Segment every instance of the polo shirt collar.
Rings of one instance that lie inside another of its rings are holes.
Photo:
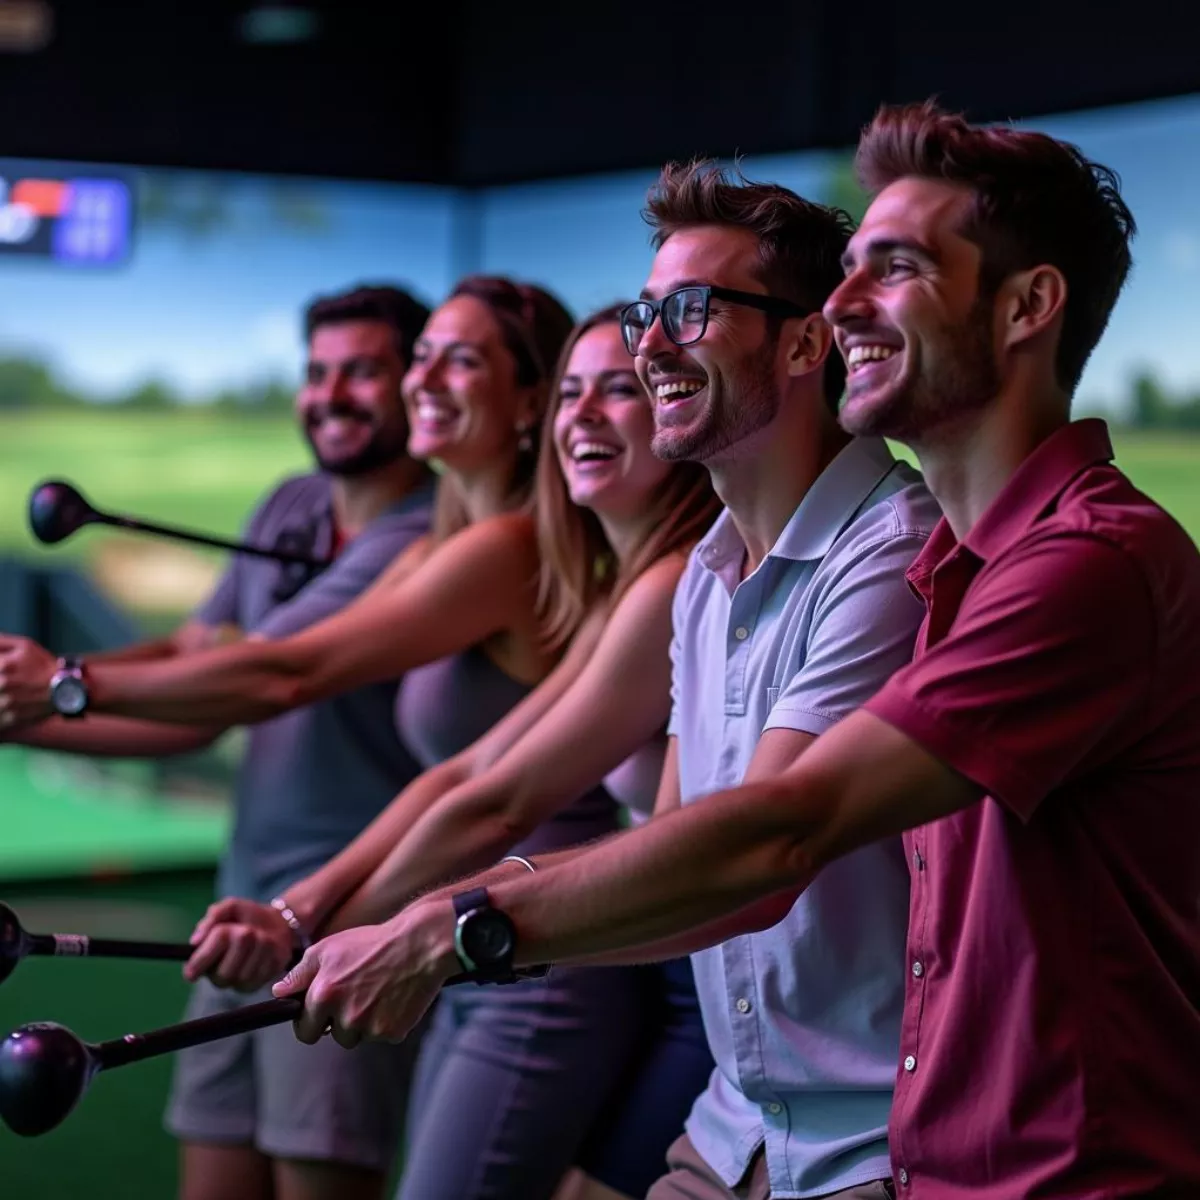
[[[828,465],[805,495],[767,556],[795,561],[817,561],[825,557],[836,539],[871,493],[896,465],[896,460],[883,438],[855,437]],[[734,564],[740,567],[747,548],[726,509],[698,545],[698,559],[703,566],[716,573]]]
[[[1019,539],[1047,511],[1081,472],[1092,466],[1112,461],[1114,454],[1106,422],[1099,418],[1089,418],[1072,422],[1052,434],[1029,455],[962,540],[962,545],[984,563],[997,556]],[[929,599],[932,571],[959,545],[947,521],[942,519],[906,574],[910,584],[919,597]]]

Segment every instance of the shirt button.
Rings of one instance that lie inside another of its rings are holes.
[[[734,634],[735,638],[739,641],[744,641],[749,635],[748,629],[744,626],[740,626],[735,629]]]
[[[899,1182],[904,1186],[908,1185],[909,1178],[907,1170],[903,1168],[901,1168],[898,1174]]]
[[[910,1054],[904,1060],[904,1067],[907,1072],[914,1072],[916,1065],[916,1057]]]
[[[736,1002],[735,1006],[738,1012],[744,1014],[749,1013],[751,1006],[750,1002],[745,998],[739,998]]]
[[[778,1102],[770,1102],[767,1107],[769,1112],[773,1115],[779,1115],[782,1111],[782,1104]]]
[[[919,978],[923,977],[924,971],[923,964],[919,961],[914,961],[912,965],[912,973],[914,977]]]

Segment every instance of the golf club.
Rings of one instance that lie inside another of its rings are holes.
[[[176,527],[153,523],[117,514],[106,513],[97,509],[69,482],[51,479],[40,484],[30,494],[28,517],[31,531],[43,544],[55,544],[67,538],[85,525],[97,524],[154,535],[315,568],[328,567],[329,561],[296,551],[262,547],[220,538]]]
[[[304,1007],[299,996],[268,1000],[227,1012],[97,1044],[85,1043],[66,1027],[55,1023],[31,1023],[14,1030],[0,1045],[0,1118],[15,1134],[27,1137],[41,1136],[58,1126],[75,1108],[99,1072],[296,1019]],[[452,986],[473,980],[461,974],[448,978],[443,986]],[[534,968],[517,973],[520,978],[545,975],[545,968]]]
[[[16,914],[8,905],[0,903],[0,983],[7,979],[24,958],[32,956],[63,957],[99,957],[178,961],[187,961],[197,948],[185,942],[181,944],[96,938],[74,934],[31,934],[23,928]]]

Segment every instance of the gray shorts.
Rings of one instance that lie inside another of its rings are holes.
[[[347,1051],[327,1037],[313,1047],[298,1042],[289,1023],[205,1044],[177,1054],[166,1120],[167,1129],[180,1140],[208,1144],[251,1144],[269,1157],[338,1163],[386,1172],[391,1168],[404,1130],[410,1083],[420,1039],[417,1035],[400,1044],[366,1043]],[[219,989],[203,980],[193,988],[186,1019],[206,1016],[270,998],[270,988],[251,994]]]

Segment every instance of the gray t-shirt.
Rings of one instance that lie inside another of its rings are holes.
[[[236,781],[234,832],[219,872],[218,892],[266,901],[340,852],[419,772],[419,765],[397,737],[393,715],[398,681],[367,686],[249,727],[249,742]],[[343,548],[333,564],[296,589],[287,587],[291,566],[238,554],[195,618],[208,625],[235,623],[245,632],[280,639],[315,624],[351,603],[401,551],[430,529],[433,485],[428,483],[385,512]],[[258,545],[279,546],[281,538],[322,558],[330,552],[334,532],[329,479],[314,473],[287,480],[269,496],[250,519],[243,538]]]

